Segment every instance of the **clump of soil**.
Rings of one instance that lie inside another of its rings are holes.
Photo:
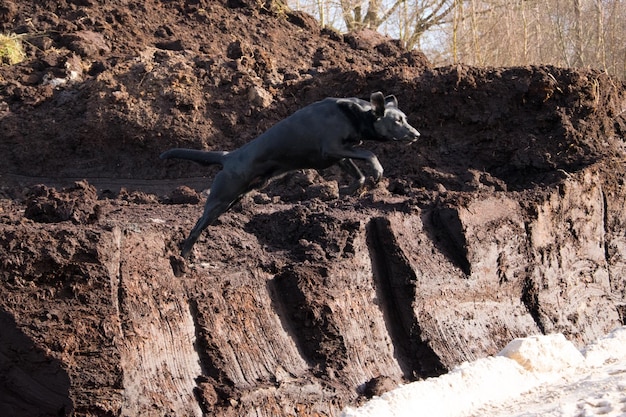
[[[90,224],[97,221],[100,213],[100,207],[98,203],[97,190],[85,181],[75,182],[73,187],[65,189],[59,192],[52,188],[42,185],[35,186],[29,191],[29,195],[26,202],[26,208],[24,214],[26,218],[42,223],[54,223],[66,221],[71,221],[76,224]]]

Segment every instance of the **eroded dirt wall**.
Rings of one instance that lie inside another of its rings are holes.
[[[377,190],[362,211],[346,211],[347,204],[362,204],[356,199],[254,205],[253,195],[200,238],[192,262],[181,267],[176,248],[200,208],[196,205],[128,204],[118,200],[101,200],[103,216],[89,227],[65,222],[46,224],[27,221],[2,228],[3,290],[3,334],[17,334],[3,352],[17,383],[29,386],[46,377],[32,372],[31,363],[17,353],[32,342],[45,362],[64,370],[54,378],[66,382],[66,391],[42,393],[41,407],[90,415],[160,415],[164,412],[189,415],[330,415],[382,387],[438,374],[462,362],[497,353],[513,337],[559,330],[581,346],[620,324],[621,287],[612,280],[621,273],[618,247],[605,231],[610,220],[600,171],[592,167],[542,191],[448,194],[433,206],[416,206],[412,199]],[[11,391],[4,387],[3,398],[25,416],[30,391]]]

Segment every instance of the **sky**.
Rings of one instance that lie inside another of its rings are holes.
[[[463,363],[445,375],[404,385],[371,400],[358,408],[348,407],[342,411],[341,417],[394,417],[407,416],[460,417],[536,417],[626,417],[626,326],[618,328],[580,351],[561,334],[542,335],[513,340],[496,356]]]

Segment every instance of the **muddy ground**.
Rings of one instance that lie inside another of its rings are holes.
[[[497,353],[512,337],[560,331],[580,347],[625,322],[626,283],[625,184],[626,91],[623,83],[598,72],[541,66],[506,68],[432,67],[422,53],[403,51],[396,42],[371,32],[343,35],[319,27],[312,17],[289,11],[276,2],[151,0],[0,1],[0,30],[26,34],[28,60],[16,66],[0,66],[0,408],[7,416],[180,416],[184,415],[257,416],[328,416],[402,383],[442,373],[461,362]],[[180,259],[178,246],[198,218],[215,169],[157,158],[162,151],[174,146],[226,150],[238,147],[302,106],[328,96],[367,96],[378,90],[396,95],[411,123],[423,134],[412,146],[395,143],[364,143],[383,163],[385,178],[356,197],[338,192],[350,182],[338,169],[296,172],[248,195],[202,235],[189,262]]]

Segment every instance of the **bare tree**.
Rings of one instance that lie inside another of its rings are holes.
[[[406,0],[407,4],[403,22],[406,27],[406,31],[400,39],[406,48],[411,49],[420,45],[420,41],[425,33],[432,28],[449,22],[452,11],[461,4],[461,0]]]
[[[389,19],[406,0],[395,0],[389,3],[382,0],[340,0],[341,7],[343,14],[345,24],[348,31],[358,30],[366,28],[376,30],[379,28],[382,23]]]
[[[430,29],[446,23],[449,16],[457,4],[461,4],[462,0],[290,0],[289,5],[293,8],[311,13],[318,18],[323,26],[327,25],[341,31],[352,31],[364,29],[381,30],[401,40],[406,47],[410,49],[419,46],[421,37]],[[336,21],[333,17],[338,11],[341,16],[341,22]]]

